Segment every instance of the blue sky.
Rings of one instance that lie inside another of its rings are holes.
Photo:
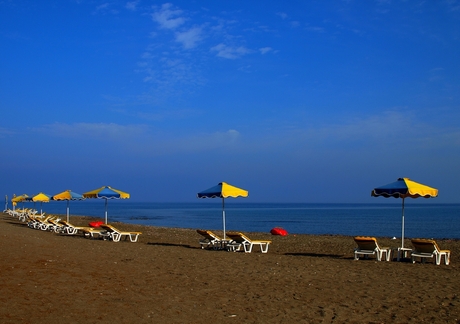
[[[54,1],[0,0],[0,105],[1,173],[0,192],[6,195],[45,192],[53,195],[67,189],[81,193],[106,185],[130,192],[132,200],[157,202],[196,201],[196,193],[224,181],[249,190],[248,202],[383,202],[388,200],[369,197],[373,188],[407,177],[439,189],[438,203],[459,203],[457,190],[460,179],[460,0],[423,1],[330,1],[145,1],[58,0]]]

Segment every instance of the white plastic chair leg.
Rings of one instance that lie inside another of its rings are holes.
[[[262,243],[261,242],[260,247],[262,253],[266,253],[268,252],[269,244],[267,243]]]
[[[253,244],[251,243],[247,243],[243,244],[243,245],[245,253],[250,253],[252,252]]]
[[[130,234],[129,237],[130,237],[130,241],[133,242],[137,242],[138,238],[139,235],[137,234]]]

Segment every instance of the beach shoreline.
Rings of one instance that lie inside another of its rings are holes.
[[[115,227],[125,230],[142,232],[137,243],[126,241],[114,242],[60,234],[30,229],[16,218],[4,213],[0,215],[1,271],[5,283],[1,287],[0,315],[4,323],[75,323],[79,322],[98,323],[114,322],[123,323],[196,323],[209,322],[232,323],[403,323],[455,323],[460,320],[459,275],[460,242],[456,240],[437,240],[442,249],[450,249],[452,253],[451,264],[436,266],[431,259],[426,264],[406,262],[378,262],[374,259],[354,261],[353,256],[354,242],[351,236],[302,234],[283,236],[274,236],[267,233],[244,233],[253,239],[272,240],[267,254],[261,254],[257,247],[250,253],[202,250],[198,242],[201,238],[195,229],[170,228],[119,223],[112,223]],[[94,217],[71,216],[70,221],[76,225],[87,225]],[[396,248],[401,241],[378,237],[379,243]],[[411,246],[409,239],[405,246]]]
[[[401,205],[388,206],[388,204],[330,204],[292,203],[282,204],[278,203],[268,204],[238,203],[238,198],[226,205],[226,230],[232,230],[268,233],[273,227],[284,227],[290,234],[341,235],[349,236],[366,235],[382,237],[401,237]],[[219,230],[223,228],[222,211],[222,206],[214,201],[190,203],[142,203],[115,200],[109,202],[108,211],[108,220],[133,224],[157,226],[161,227],[200,228]],[[440,239],[449,238],[459,238],[460,226],[455,217],[460,213],[460,204],[446,206],[442,207],[438,204],[419,204],[415,202],[406,205],[405,230],[405,237],[423,237]],[[104,220],[104,206],[103,201],[95,199],[92,201],[72,202],[71,207],[71,215],[85,215]],[[53,214],[65,214],[64,203],[57,201],[46,204],[46,213]]]

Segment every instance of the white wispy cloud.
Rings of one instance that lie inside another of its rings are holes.
[[[126,3],[125,8],[132,11],[136,11],[137,9],[137,5],[138,5],[140,1],[138,0],[136,1],[131,1]]]
[[[60,145],[68,139],[70,145],[77,143],[92,143],[91,147],[97,147],[98,143],[111,146],[116,145],[117,150],[124,151],[136,152],[141,155],[158,155],[205,151],[229,147],[236,145],[240,137],[240,133],[236,130],[221,131],[210,133],[188,133],[182,134],[170,133],[159,130],[154,130],[150,126],[143,124],[122,125],[113,123],[76,123],[72,124],[62,123],[55,123],[29,129],[33,133],[53,138],[50,142]],[[150,115],[148,118],[155,119],[159,116]],[[2,133],[0,128],[0,138]]]
[[[242,22],[229,17],[224,13],[220,16],[209,16],[209,12],[199,15],[205,10],[190,12],[170,3],[165,3],[160,6],[155,6],[150,13],[155,29],[150,33],[151,42],[141,54],[137,72],[143,73],[143,82],[155,85],[150,91],[163,98],[171,94],[178,95],[192,91],[196,91],[196,86],[202,85],[206,80],[200,69],[205,61],[212,55],[230,60],[240,59],[249,54],[255,53],[261,55],[276,51],[270,47],[257,48],[252,49],[246,45],[248,37],[243,31],[252,31],[260,33],[260,28],[251,28],[259,24],[251,22],[249,28],[241,28]],[[193,50],[193,57],[190,50]]]
[[[381,113],[364,118],[356,117],[338,124],[329,124],[316,127],[308,127],[304,129],[298,129],[294,131],[295,141],[300,141],[306,143],[303,145],[325,148],[329,147],[332,149],[339,147],[343,149],[360,147],[372,149],[379,147],[381,151],[387,149],[403,151],[411,151],[423,149],[433,149],[437,147],[458,147],[460,144],[460,132],[457,128],[445,127],[440,125],[428,124],[419,119],[416,113],[409,111],[401,112],[402,108],[385,111]]]
[[[180,16],[183,14],[183,10],[175,9],[171,3],[167,3],[162,5],[160,10],[155,11],[152,15],[152,19],[159,24],[161,28],[166,29],[175,29],[184,24],[187,18]]]
[[[236,47],[228,46],[222,43],[211,48],[212,53],[213,52],[217,52],[217,56],[228,59],[236,59],[244,55],[251,53],[252,51],[243,46]]]
[[[447,127],[440,125],[427,124],[418,119],[416,113],[391,110],[364,118],[356,117],[336,124],[332,123],[320,125],[312,124],[299,127],[303,122],[288,128],[274,125],[263,131],[263,126],[255,133],[245,135],[244,140],[238,130],[232,129],[225,131],[195,133],[191,130],[179,133],[143,124],[124,125],[112,123],[56,123],[23,130],[21,137],[39,137],[45,143],[51,142],[54,146],[66,143],[70,145],[90,145],[96,148],[100,142],[123,151],[137,152],[138,156],[160,154],[195,153],[224,148],[230,148],[243,152],[270,152],[270,154],[299,153],[306,156],[315,152],[326,152],[345,151],[377,154],[374,149],[378,147],[378,154],[382,155],[386,152],[411,153],[444,150],[451,150],[460,147],[460,132],[457,127]],[[165,115],[146,112],[137,114],[143,119],[157,121],[165,119]],[[0,137],[14,138],[14,134],[7,129],[0,129]],[[184,110],[186,117],[194,112]],[[166,112],[166,118],[171,117],[172,112]],[[44,141],[44,136],[52,139]]]
[[[158,143],[154,146],[157,153],[162,152],[159,154],[172,154],[180,152],[183,153],[192,153],[208,151],[223,148],[228,148],[236,146],[241,136],[237,130],[231,129],[230,130],[223,132],[192,134],[185,136],[174,138],[170,138]]]
[[[201,113],[200,111],[191,109],[176,109],[172,110],[148,111],[138,111],[133,113],[131,112],[124,113],[131,116],[135,116],[141,119],[149,121],[159,121],[168,120],[183,119],[188,118],[191,116],[195,116]]]
[[[285,13],[283,12],[279,12],[275,14],[277,15],[283,19],[287,19],[288,17],[289,16]]]
[[[115,141],[123,139],[142,136],[149,128],[145,125],[123,125],[112,123],[76,123],[72,124],[62,123],[56,123],[50,124],[37,128],[33,128],[34,131],[43,132],[49,135],[53,136],[74,138],[81,139],[91,139],[95,141]]]
[[[13,135],[17,132],[16,131],[9,129],[8,128],[0,127],[0,138],[8,137]]]
[[[119,10],[114,7],[111,3],[109,3],[107,2],[97,6],[94,11],[93,14],[108,14],[106,13],[113,14],[118,14],[119,12]]]
[[[199,43],[202,39],[202,28],[198,27],[195,27],[188,30],[181,32],[176,32],[175,37],[176,37],[176,41],[182,44],[185,49],[190,49],[196,47],[198,42]]]
[[[351,116],[336,123],[331,121],[321,123],[307,119],[299,118],[288,123],[281,123],[275,120],[257,126],[257,133],[245,133],[245,140],[241,145],[240,149],[260,153],[296,155],[302,158],[306,158],[312,154],[336,154],[340,152],[349,156],[353,154],[359,154],[371,160],[373,155],[381,157],[387,154],[418,154],[430,152],[449,152],[460,147],[460,130],[455,126],[446,126],[442,123],[428,123],[415,112],[403,107],[391,110],[383,111],[379,113],[365,117]]]
[[[447,0],[446,2],[448,6],[451,11],[460,11],[460,1],[456,0]]]
[[[291,27],[295,28],[300,26],[300,22],[299,21],[291,20],[288,15],[284,12],[277,12],[276,15],[280,17],[282,19],[287,21],[291,26]]]
[[[322,27],[314,26],[310,26],[305,29],[312,32],[320,33],[324,33],[325,31],[326,30]]]
[[[269,52],[273,51],[273,48],[269,47],[262,47],[264,48],[260,48],[259,50],[261,54],[265,54]]]
[[[104,3],[102,4],[97,6],[96,9],[97,10],[103,10],[108,8],[109,7],[109,3]]]

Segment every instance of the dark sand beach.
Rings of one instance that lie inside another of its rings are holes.
[[[114,242],[53,233],[31,229],[10,215],[0,214],[1,267],[0,317],[2,323],[433,323],[460,323],[460,242],[456,240],[438,240],[439,247],[452,250],[451,264],[436,266],[431,259],[424,264],[407,262],[378,262],[374,259],[354,261],[353,256],[354,242],[352,237],[303,235],[273,236],[267,233],[245,233],[253,239],[268,239],[273,241],[267,254],[260,253],[258,247],[251,253],[202,250],[197,242],[201,239],[194,229],[178,229],[150,227],[113,223],[119,229],[142,231],[139,241],[134,244],[128,241]],[[377,238],[381,244],[397,248],[401,241],[388,238]],[[93,219],[85,217],[70,217],[73,224],[86,225]]]

